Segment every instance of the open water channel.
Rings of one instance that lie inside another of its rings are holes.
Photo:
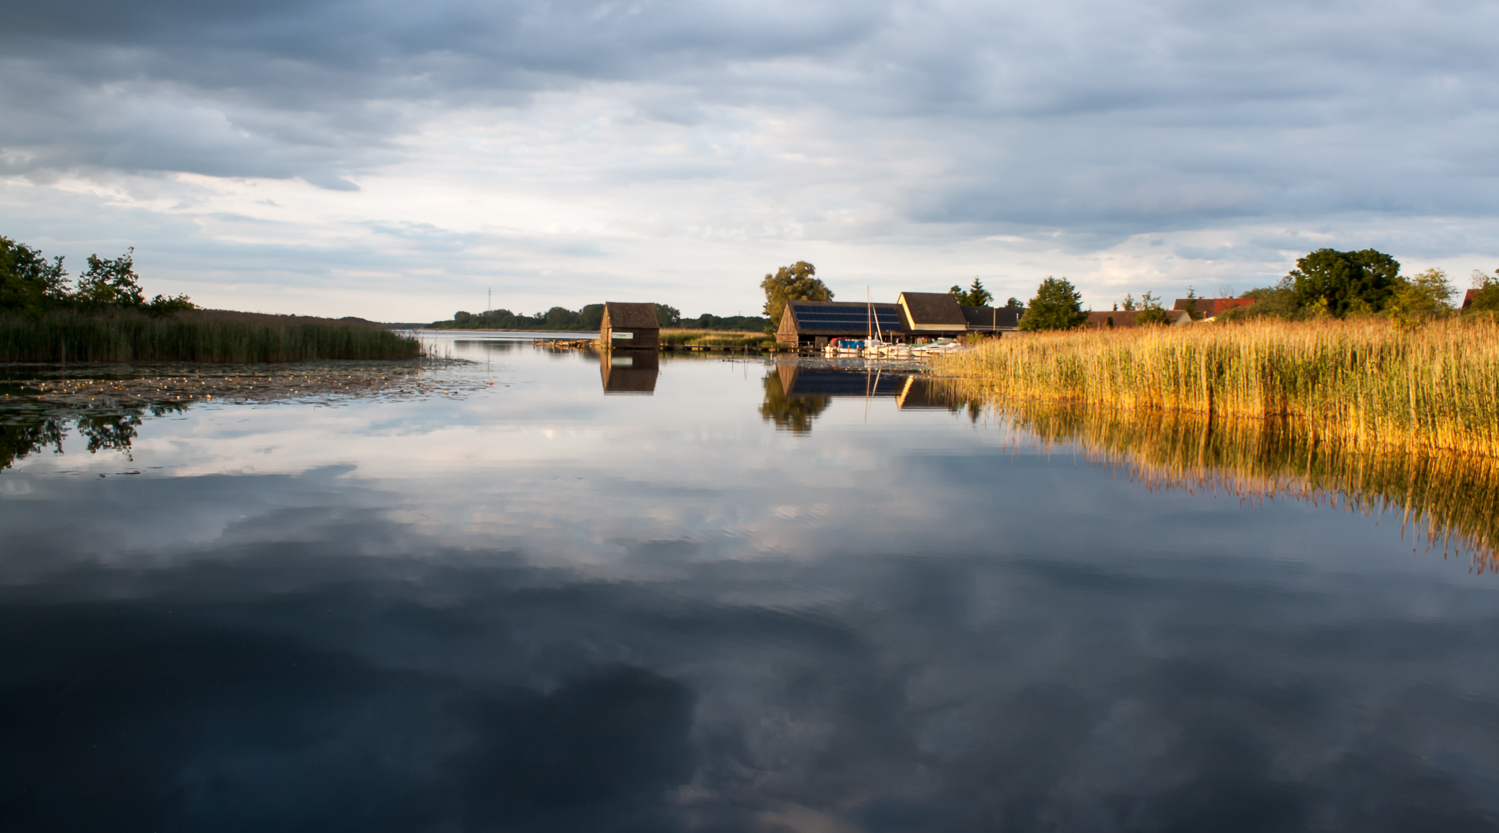
[[[549,352],[515,341],[458,341],[443,349],[471,362],[428,369],[418,379],[331,393],[308,383],[257,396],[158,395],[184,404],[119,411],[77,385],[61,405],[12,387],[3,407],[9,465],[0,480],[0,829],[22,831],[963,831],[1490,830],[1499,823],[1499,576],[1403,527],[1400,514],[1347,512],[1321,501],[1156,485],[899,373],[774,364],[770,359],[644,358]]]

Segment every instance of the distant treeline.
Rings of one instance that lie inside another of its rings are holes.
[[[114,260],[90,255],[87,268],[72,285],[60,256],[48,260],[39,250],[0,236],[0,362],[119,362],[142,361],[278,362],[326,359],[394,359],[419,357],[420,342],[363,319],[328,319],[199,310],[186,295],[145,297],[133,267],[133,248]]]
[[[518,314],[506,309],[498,309],[482,313],[456,312],[453,319],[429,324],[430,329],[476,329],[570,331],[596,331],[600,329],[604,310],[604,304],[589,304],[576,311],[557,306],[534,315]],[[662,327],[733,331],[761,331],[769,319],[755,316],[731,316],[723,317],[707,314],[692,318],[684,318],[676,308],[662,304],[656,304],[658,321]]]

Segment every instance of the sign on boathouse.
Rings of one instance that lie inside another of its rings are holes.
[[[660,328],[654,303],[636,303],[606,302],[600,332],[600,344],[609,349],[631,349],[654,350],[658,349]]]

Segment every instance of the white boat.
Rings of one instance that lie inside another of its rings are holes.
[[[829,357],[840,356],[861,356],[865,348],[865,340],[841,338],[832,340],[824,347],[824,354]]]
[[[911,348],[911,356],[928,356],[955,353],[968,349],[958,341],[951,339],[940,339],[936,341],[926,344],[917,345]]]

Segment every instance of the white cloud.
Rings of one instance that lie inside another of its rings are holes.
[[[209,305],[412,320],[445,317],[494,288],[498,304],[525,311],[616,297],[652,297],[693,313],[755,310],[757,276],[795,258],[814,261],[836,290],[939,288],[980,275],[1002,296],[1028,294],[1045,274],[1067,274],[1097,306],[1125,289],[1176,294],[1198,278],[1246,287],[1282,275],[1307,241],[1385,249],[1410,264],[1493,268],[1499,169],[1486,140],[1499,125],[1487,43],[1499,11],[1479,3],[1268,4],[1229,8],[1206,2],[1073,2],[1038,7],[1016,3],[736,4],[289,5],[113,8],[80,2],[27,8],[1,38],[9,55],[0,64],[0,232],[74,259],[135,244],[151,291],[185,291]],[[82,16],[97,29],[63,25]]]

